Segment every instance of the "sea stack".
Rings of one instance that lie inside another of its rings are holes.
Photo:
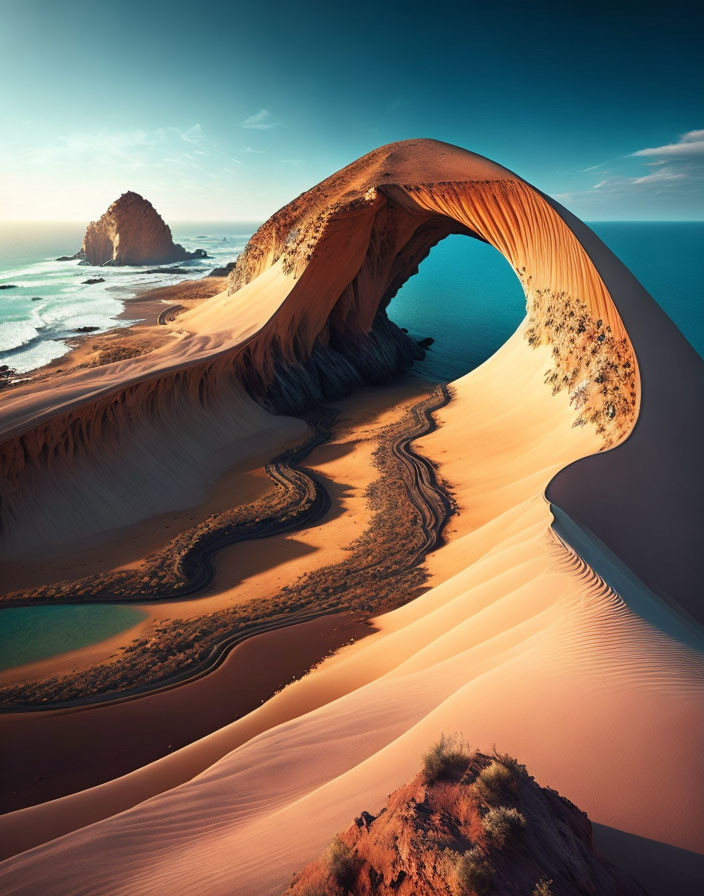
[[[90,223],[86,231],[81,249],[77,255],[90,265],[154,265],[207,257],[206,253],[200,249],[190,253],[182,246],[173,242],[171,230],[148,200],[129,190],[113,203],[98,221]]]

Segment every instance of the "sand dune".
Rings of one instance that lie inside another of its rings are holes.
[[[1,826],[15,835],[25,826],[36,838],[44,825],[73,825],[131,800],[145,798],[145,777],[161,790],[180,761],[204,769],[195,779],[135,807],[3,864],[0,879],[8,892],[32,892],[36,880],[50,893],[74,892],[77,879],[91,893],[123,893],[176,887],[181,893],[277,893],[291,873],[322,850],[330,836],[363,808],[378,809],[388,792],[413,775],[420,751],[442,730],[462,730],[471,742],[487,750],[494,742],[526,759],[540,781],[550,782],[601,823],[694,850],[704,851],[702,810],[691,783],[698,778],[704,684],[702,653],[662,633],[615,594],[550,531],[550,512],[540,490],[558,466],[596,446],[595,435],[564,425],[571,412],[566,402],[554,399],[537,378],[546,357],[528,348],[520,332],[491,360],[456,385],[457,398],[443,413],[443,425],[426,439],[449,478],[461,465],[465,479],[456,486],[461,508],[455,539],[430,560],[434,576],[446,580],[407,606],[375,621],[382,631],[342,653],[250,715],[178,754],[104,788],[6,817]],[[523,418],[542,421],[541,436],[529,449],[518,435]],[[506,474],[500,478],[491,475],[497,464]],[[481,496],[482,513],[472,518]]]
[[[233,403],[228,414],[221,402],[229,393],[245,389],[267,407],[296,411],[308,401],[340,393],[365,380],[373,382],[399,369],[402,334],[389,332],[372,339],[375,322],[394,294],[436,242],[449,233],[464,233],[492,242],[509,260],[525,287],[530,312],[535,313],[536,341],[561,341],[543,325],[560,317],[542,308],[550,294],[563,303],[565,296],[593,322],[609,328],[607,341],[599,343],[599,355],[611,359],[618,348],[620,372],[628,357],[631,379],[637,369],[617,310],[589,257],[564,221],[536,191],[505,169],[477,155],[435,141],[408,141],[375,150],[285,207],[258,231],[230,276],[228,290],[173,322],[174,341],[137,358],[75,372],[15,390],[0,406],[0,431],[5,467],[2,489],[2,533],[10,548],[21,540],[47,540],[50,528],[68,538],[79,535],[84,526],[65,498],[90,483],[89,491],[132,506],[118,514],[122,525],[172,507],[177,497],[168,484],[176,472],[194,481],[209,475],[213,455],[190,451],[191,433],[201,433],[214,424],[200,418],[213,409],[228,422],[231,441],[249,435],[248,410]],[[169,447],[171,475],[165,477],[153,466],[142,474],[143,456],[130,463],[133,445],[156,451],[152,432],[144,433],[146,407],[158,422],[160,443]],[[586,359],[582,337],[559,350],[554,374],[582,373]],[[607,397],[618,410],[608,427],[625,434],[632,422],[635,400],[623,403],[611,387]],[[96,510],[85,490],[71,503],[90,520]],[[140,501],[122,502],[121,493],[137,481]],[[598,395],[594,414],[605,421],[609,404]],[[43,532],[30,509],[41,501]],[[93,524],[105,528],[109,523],[99,513]],[[604,381],[610,385],[610,369],[602,364]],[[106,466],[106,454],[116,459]]]
[[[497,165],[442,143],[411,141],[378,150],[304,194],[267,222],[238,261],[227,291],[182,318],[180,362],[167,352],[123,369],[75,379],[57,414],[59,391],[50,385],[34,399],[19,393],[4,420],[23,424],[8,433],[12,505],[23,506],[45,459],[33,440],[42,439],[66,464],[49,464],[58,481],[79,474],[101,441],[84,427],[88,414],[105,440],[126,406],[169,408],[175,382],[204,404],[233,379],[267,406],[287,408],[293,384],[313,397],[352,382],[366,361],[365,342],[385,305],[435,242],[453,231],[491,241],[509,258],[526,291],[528,320],[493,358],[454,385],[455,396],[422,446],[453,487],[460,510],[450,542],[428,558],[434,587],[409,604],[374,621],[379,632],[342,652],[244,718],[166,758],[106,785],[0,818],[0,838],[25,852],[0,864],[0,887],[7,893],[112,894],[143,892],[274,894],[363,809],[378,810],[388,793],[412,777],[423,749],[443,731],[458,731],[485,752],[494,743],[527,763],[540,782],[557,788],[602,824],[694,852],[704,852],[701,763],[704,740],[704,644],[700,629],[682,610],[701,614],[692,585],[699,579],[693,553],[700,519],[702,421],[693,421],[688,389],[702,381],[704,366],[625,268],[570,214]],[[65,450],[65,428],[80,417],[81,451]],[[106,423],[104,403],[117,389],[131,397]],[[345,339],[363,359],[358,369],[347,362]],[[395,336],[380,345],[392,357]]]

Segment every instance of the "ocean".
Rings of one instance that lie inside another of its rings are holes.
[[[187,269],[188,273],[146,274],[142,268],[94,268],[74,262],[56,262],[57,256],[73,254],[80,246],[85,225],[74,223],[0,223],[0,285],[14,285],[14,289],[0,290],[0,363],[22,375],[70,351],[68,343],[82,327],[95,327],[99,333],[116,326],[128,326],[135,321],[122,318],[126,300],[145,289],[199,277],[234,260],[256,228],[256,223],[242,222],[176,222],[172,227],[174,239],[190,250],[203,247],[211,257],[166,267]],[[405,284],[388,308],[391,318],[417,338],[431,337],[435,340],[425,360],[417,365],[417,372],[435,381],[454,379],[486,360],[511,334],[525,313],[523,293],[508,263],[491,246],[460,236],[452,236],[439,243],[421,265],[419,273]],[[704,222],[597,222],[590,225],[643,283],[701,355],[704,355],[703,270]],[[83,281],[100,276],[106,282],[90,285]]]
[[[435,340],[424,360],[414,365],[417,371],[436,382],[455,379],[473,369],[493,354],[512,334],[524,316],[525,300],[517,278],[503,256],[491,246],[462,236],[451,236],[439,243],[422,263],[418,273],[405,284],[389,305],[389,316],[416,338],[430,337]],[[704,222],[596,222],[589,225],[610,249],[623,261],[676,324],[700,355],[704,358]]]
[[[203,277],[215,267],[224,266],[241,252],[256,226],[250,222],[220,223],[189,222],[172,226],[173,239],[189,250],[204,249],[210,257],[164,266],[180,269],[172,274],[147,274],[143,268],[130,267],[100,268],[82,265],[77,261],[57,262],[56,257],[74,254],[81,246],[85,225],[74,223],[0,222],[0,286],[11,285],[12,289],[0,289],[0,365],[6,365],[18,374],[26,373],[70,351],[68,341],[78,335],[81,328],[91,327],[96,334],[118,326],[130,326],[135,320],[119,318],[125,309],[125,301],[146,289],[178,283],[184,279]],[[105,278],[103,283],[87,285],[84,281],[99,277]]]

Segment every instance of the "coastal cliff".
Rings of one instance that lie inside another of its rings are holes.
[[[96,222],[91,222],[86,230],[81,249],[77,255],[88,264],[97,266],[110,265],[154,265],[207,257],[203,250],[189,252],[182,246],[173,242],[171,230],[148,200],[135,192],[129,191],[120,196]]]

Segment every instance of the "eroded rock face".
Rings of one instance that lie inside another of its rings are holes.
[[[81,249],[78,255],[91,265],[154,265],[207,257],[203,250],[189,252],[182,246],[173,242],[171,231],[151,203],[135,192],[128,191],[113,203],[98,221],[90,223],[86,231]]]
[[[640,886],[593,850],[589,817],[553,790],[540,787],[522,766],[508,756],[478,754],[446,756],[430,781],[424,772],[390,796],[387,805],[376,817],[364,810],[349,828],[332,841],[325,856],[309,864],[292,881],[284,896],[344,896],[472,896],[485,893],[494,896],[645,896]]]

